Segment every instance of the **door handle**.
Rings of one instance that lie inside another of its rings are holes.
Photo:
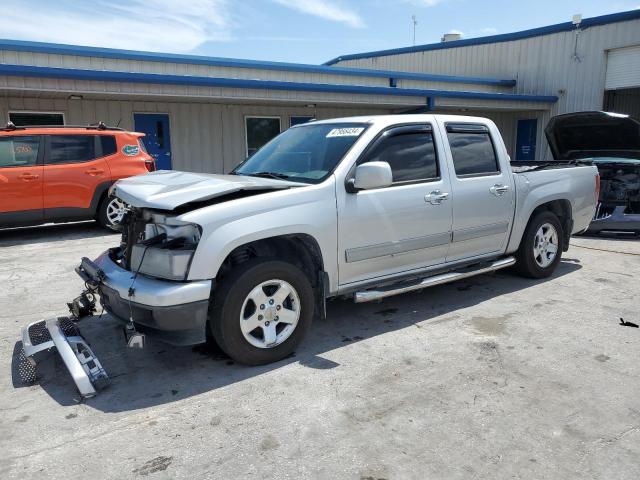
[[[94,176],[100,175],[104,173],[104,170],[95,168],[91,168],[91,169],[85,171],[85,175],[86,174]]]
[[[489,191],[494,195],[497,196],[501,196],[505,194],[509,189],[510,187],[507,185],[500,184],[496,184],[491,187],[490,187]]]
[[[27,181],[35,180],[39,178],[39,175],[37,175],[29,173],[23,173],[19,175],[18,174],[18,178],[22,180]]]
[[[445,200],[449,197],[449,193],[443,192],[439,190],[435,190],[424,196],[425,202],[430,203],[433,205],[439,205]]]

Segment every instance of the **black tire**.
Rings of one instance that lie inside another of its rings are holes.
[[[538,279],[549,277],[555,270],[560,262],[564,244],[564,236],[561,222],[555,214],[549,211],[542,211],[535,215],[529,222],[526,228],[519,248],[516,254],[516,260],[515,271],[522,276],[529,278]],[[549,224],[555,228],[557,236],[557,251],[553,260],[549,265],[542,267],[536,260],[534,249],[537,233],[544,224]]]
[[[116,197],[105,196],[100,203],[97,212],[96,219],[101,226],[107,229],[114,231],[121,231],[122,229],[121,225],[110,220],[108,213],[110,203],[114,201]]]
[[[221,349],[235,361],[248,365],[263,365],[281,360],[292,353],[309,330],[313,318],[315,306],[313,289],[307,276],[297,267],[290,263],[271,258],[255,258],[239,265],[232,270],[228,277],[224,278],[211,295],[209,322],[212,335]],[[260,348],[253,345],[246,339],[240,327],[240,315],[245,300],[251,291],[260,284],[274,279],[281,280],[290,284],[295,290],[300,301],[298,322],[290,336],[280,344],[269,348]]]

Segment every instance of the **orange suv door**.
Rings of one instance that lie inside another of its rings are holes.
[[[96,190],[104,191],[106,185],[110,184],[111,174],[107,163],[102,155],[102,147],[99,135],[67,133],[63,134],[52,134],[45,137],[44,178],[44,214],[46,219],[53,220],[76,220],[89,219],[93,217],[97,206]]]
[[[43,218],[43,188],[42,143],[40,135],[13,135],[11,136],[0,136],[0,227],[6,227],[40,223]]]

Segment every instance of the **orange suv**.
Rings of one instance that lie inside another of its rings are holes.
[[[101,123],[84,127],[68,126],[53,126],[19,127],[10,123],[0,130],[0,228],[95,219],[103,226],[116,230],[127,206],[118,199],[108,195],[109,187],[118,179],[156,170],[154,160],[146,151],[142,139],[144,134],[107,126]]]

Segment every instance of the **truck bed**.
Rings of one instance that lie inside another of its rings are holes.
[[[564,161],[552,160],[554,161],[542,161],[538,160],[524,161],[516,161],[512,160],[510,163],[512,171],[515,173],[522,173],[530,171],[547,170],[562,168],[568,168],[593,165],[594,164],[590,161],[568,160]]]

